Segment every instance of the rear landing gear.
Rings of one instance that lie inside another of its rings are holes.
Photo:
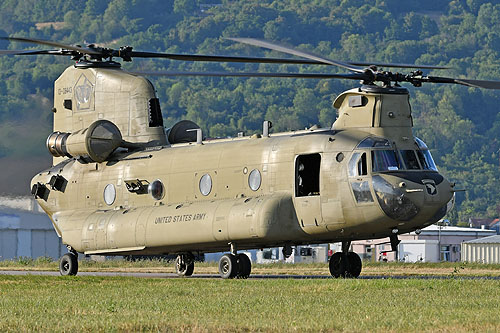
[[[78,257],[76,252],[70,250],[71,252],[65,254],[60,258],[59,267],[60,274],[63,276],[73,276],[77,274],[78,270]]]
[[[176,271],[177,275],[182,276],[190,276],[193,274],[194,270],[194,256],[190,253],[186,254],[181,254],[177,256],[175,264]]]
[[[250,276],[251,270],[251,262],[247,255],[243,253],[235,254],[230,253],[228,254],[224,254],[219,261],[219,273],[223,279],[228,279],[237,278],[246,279]]]

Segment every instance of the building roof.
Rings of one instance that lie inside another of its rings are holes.
[[[472,233],[484,231],[488,233],[495,232],[493,231],[488,229],[474,228],[467,227],[449,226],[439,226],[434,224],[422,229],[422,232],[427,231],[436,231],[440,230],[442,233],[443,231],[450,232],[474,232]]]
[[[450,226],[438,226],[434,224],[422,229],[420,235],[439,235],[437,234],[445,235],[468,236],[484,237],[496,234],[495,230],[484,229],[464,227]],[[410,235],[416,235],[416,232],[411,232]]]
[[[500,235],[492,235],[494,236],[490,236],[472,240],[464,242],[465,243],[475,243],[490,244],[494,243],[495,244],[500,244]]]

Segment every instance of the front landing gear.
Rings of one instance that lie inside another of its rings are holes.
[[[342,277],[343,278],[356,278],[360,275],[362,268],[362,262],[359,256],[354,252],[349,251],[351,241],[343,241],[342,244],[342,252],[338,252],[334,253],[329,262],[329,269],[332,276],[336,278]]]
[[[59,266],[59,270],[61,275],[66,276],[73,276],[77,274],[78,270],[78,258],[77,253],[72,251],[63,255],[60,259]]]
[[[245,279],[249,277],[251,272],[251,262],[247,255],[243,253],[235,254],[230,253],[228,254],[224,254],[219,261],[219,272],[222,278],[226,279],[237,278]]]
[[[194,256],[190,253],[186,254],[181,254],[177,256],[175,264],[176,271],[177,275],[182,276],[190,276],[193,274],[194,270]]]
[[[356,278],[360,275],[362,267],[362,263],[360,258],[357,254],[353,252],[349,252],[345,254],[341,252],[336,252],[330,259],[329,266],[330,272],[333,277],[338,278],[340,277],[345,278]]]

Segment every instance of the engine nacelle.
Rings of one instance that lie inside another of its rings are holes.
[[[91,124],[88,128],[71,133],[59,132],[54,132],[47,138],[47,147],[50,153],[55,157],[60,157],[64,156],[71,157],[86,157],[95,162],[104,162],[112,152],[121,145],[123,141],[121,133],[118,127],[108,120],[98,120]]]

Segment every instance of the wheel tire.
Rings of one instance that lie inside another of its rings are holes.
[[[236,256],[232,254],[224,254],[219,261],[219,274],[220,274],[222,278],[227,279],[233,278],[237,276],[238,274],[238,265]]]
[[[347,256],[340,252],[335,252],[330,259],[329,264],[329,268],[331,275],[335,278],[346,277],[348,265],[347,258]]]
[[[194,270],[194,262],[190,262],[190,263],[186,265],[183,261],[180,255],[178,257],[177,255],[175,266],[176,270],[176,274],[180,276],[190,276],[193,274]]]
[[[347,273],[348,271],[348,277],[358,278],[361,272],[362,268],[362,262],[359,256],[354,252],[348,252],[347,257],[348,264],[348,268]]]
[[[246,279],[250,276],[251,270],[251,262],[249,258],[246,254],[242,253],[241,253],[237,255],[238,269],[238,273],[237,277],[242,279]]]
[[[186,270],[184,276],[192,276],[194,271],[194,262],[191,262],[191,263],[187,265]]]
[[[59,265],[60,274],[64,276],[73,276],[77,274],[78,270],[78,260],[77,255],[76,255],[72,253],[66,253],[66,254],[62,256],[60,260]]]

